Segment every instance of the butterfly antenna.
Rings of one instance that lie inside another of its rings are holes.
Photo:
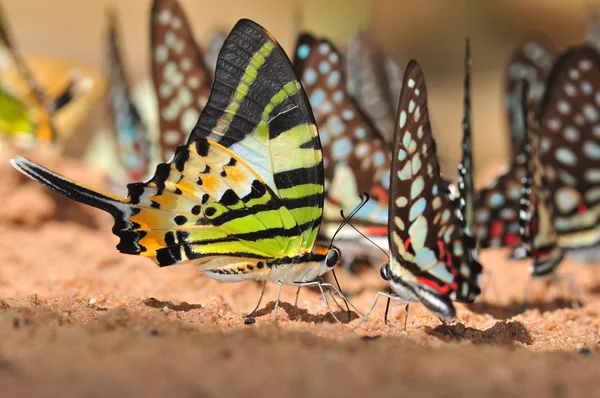
[[[351,223],[350,219],[345,217],[343,213],[343,209],[340,212],[341,217],[344,219],[345,223],[349,225],[358,233],[368,241],[384,253],[388,258],[389,260],[389,254],[372,240],[363,233],[356,227]]]
[[[361,195],[359,195],[360,201],[361,201],[356,207],[350,214],[350,216],[346,219],[345,217],[344,219],[336,231],[333,235],[330,243],[329,248],[330,250],[333,245],[334,239],[341,230],[356,213],[370,200],[370,197],[368,193],[365,192]]]

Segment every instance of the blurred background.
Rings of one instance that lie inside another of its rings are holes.
[[[471,37],[473,60],[473,127],[475,166],[481,170],[506,161],[508,154],[508,133],[503,104],[504,69],[510,54],[531,31],[542,31],[551,37],[559,47],[582,42],[585,34],[586,7],[596,5],[581,1],[547,0],[504,0],[500,1],[444,0],[397,1],[391,0],[247,0],[179,0],[193,26],[195,36],[200,44],[206,45],[209,33],[216,29],[228,31],[239,18],[250,18],[261,24],[275,36],[289,54],[293,53],[296,35],[302,30],[325,36],[343,48],[347,39],[359,29],[363,30],[403,67],[413,57],[423,66],[428,81],[430,112],[444,172],[449,176],[456,176],[456,165],[460,157],[464,39]],[[56,58],[101,75],[105,58],[106,10],[109,5],[116,9],[119,17],[123,57],[131,81],[141,87],[149,83],[149,26],[150,0],[111,1],[107,0],[3,0],[5,16],[16,45],[28,59]],[[69,134],[85,143],[108,125],[104,117],[105,102],[99,92],[92,111],[68,126]],[[43,65],[33,65],[43,84],[52,85],[52,74],[44,74]],[[153,108],[150,99],[145,107]]]

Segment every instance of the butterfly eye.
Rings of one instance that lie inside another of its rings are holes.
[[[325,262],[326,260],[326,265],[330,268],[332,268],[338,264],[340,260],[341,256],[341,255],[338,249],[334,248],[330,249],[326,257]]]
[[[380,274],[383,279],[387,281],[389,281],[390,277],[389,267],[389,263],[385,263],[381,268],[380,270]]]

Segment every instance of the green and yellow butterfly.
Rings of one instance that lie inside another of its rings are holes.
[[[240,20],[228,36],[218,58],[215,77],[209,99],[186,145],[178,147],[170,161],[158,165],[154,176],[147,181],[128,185],[128,196],[123,198],[84,187],[21,157],[12,160],[13,166],[30,177],[67,197],[111,213],[116,221],[112,231],[121,238],[117,247],[120,252],[148,257],[162,267],[192,260],[201,272],[224,283],[246,280],[268,281],[299,286],[322,283],[313,281],[334,268],[341,260],[337,248],[315,244],[323,213],[324,177],[320,139],[309,102],[288,58],[277,42],[265,29],[250,20]]]

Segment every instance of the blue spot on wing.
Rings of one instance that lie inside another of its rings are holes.
[[[297,50],[297,54],[300,59],[306,59],[309,55],[311,50],[309,46],[307,44],[303,44],[299,46]]]
[[[348,157],[352,150],[352,142],[347,138],[342,138],[337,140],[331,145],[333,157],[337,160],[344,159]]]
[[[316,89],[313,93],[310,98],[310,102],[313,107],[315,108],[319,108],[323,103],[325,99],[325,92],[321,89]]]

